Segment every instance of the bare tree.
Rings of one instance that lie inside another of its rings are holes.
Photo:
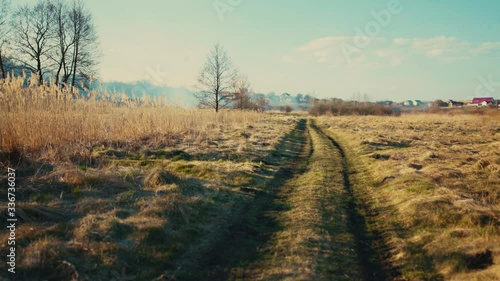
[[[78,79],[83,83],[89,81],[97,72],[95,68],[98,63],[98,59],[100,55],[98,51],[97,44],[98,39],[91,12],[86,9],[83,0],[75,0],[70,10],[69,17],[69,24],[72,31],[73,38],[72,51],[72,56],[70,68],[71,83],[72,87],[77,86]],[[68,83],[69,76],[63,82]]]
[[[55,83],[58,84],[62,81],[65,82],[69,79],[71,71],[70,67],[72,46],[74,45],[74,35],[71,31],[69,18],[70,12],[69,8],[66,2],[62,0],[54,1],[55,11],[55,26],[54,30],[55,34],[56,46],[51,57],[56,66],[55,73]]]
[[[40,85],[44,83],[44,75],[49,65],[49,52],[53,47],[53,38],[54,34],[53,30],[54,22],[54,6],[49,0],[42,0],[31,6],[26,5],[21,7],[13,14],[12,28],[14,44],[19,57],[15,59],[20,62],[26,67],[38,75],[38,81]]]
[[[264,96],[259,96],[256,101],[257,106],[259,111],[264,111],[269,104],[269,100]]]
[[[238,75],[233,82],[234,94],[233,92],[234,107],[241,110],[254,108],[256,104],[252,102],[251,97],[251,93],[249,89],[250,88],[250,84],[247,77],[243,75]]]
[[[14,14],[12,22],[12,30],[13,46],[16,52],[15,60],[23,66],[38,75],[39,84],[43,84],[45,78],[52,76],[56,84],[87,87],[90,79],[97,73],[96,69],[99,55],[96,29],[93,22],[92,14],[86,9],[83,0],[40,0],[33,5],[26,5],[18,8]]]
[[[233,95],[231,91],[236,75],[236,71],[233,67],[229,57],[224,49],[221,45],[216,44],[208,56],[204,66],[197,79],[199,91],[196,95],[200,106],[203,107],[214,108],[217,113],[220,108],[227,106],[231,102]]]
[[[4,55],[3,50],[4,46],[7,41],[6,39],[8,34],[9,29],[7,28],[8,12],[9,4],[10,4],[8,0],[0,0],[0,78],[6,78],[6,75],[4,65]]]

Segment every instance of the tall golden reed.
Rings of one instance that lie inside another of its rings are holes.
[[[100,95],[95,91],[91,91],[86,97],[67,88],[62,89],[54,85],[46,86],[40,86],[33,84],[23,87],[24,77],[11,77],[0,81],[0,152],[10,152],[15,150],[23,152],[31,152],[38,151],[47,147],[55,148],[76,145],[90,146],[98,142],[107,141],[132,141],[151,136],[193,136],[198,138],[209,137],[213,129],[220,126],[227,127],[235,126],[239,127],[249,123],[259,122],[265,116],[256,112],[242,112],[229,110],[216,113],[210,110],[176,108],[168,105],[165,99],[152,99],[147,97],[139,100],[131,100],[125,95],[104,93]]]

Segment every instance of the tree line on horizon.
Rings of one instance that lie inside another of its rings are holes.
[[[12,6],[9,0],[0,0],[0,78],[6,79],[8,75],[25,75],[29,77],[34,76],[38,85],[52,83],[62,87],[88,88],[97,73],[97,67],[100,55],[97,33],[92,14],[86,7],[83,0],[66,1],[62,0],[39,0],[35,3],[16,6]]]

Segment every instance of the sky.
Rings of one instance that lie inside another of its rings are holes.
[[[386,99],[398,101],[409,99],[433,100],[438,99],[469,99],[476,96],[492,96],[500,98],[500,0],[469,1],[463,0],[321,0],[314,1],[284,0],[151,0],[134,1],[114,0],[86,0],[87,7],[92,11],[97,27],[102,53],[99,75],[103,81],[123,81],[128,82],[147,79],[157,84],[193,89],[198,75],[211,48],[217,43],[223,45],[239,72],[247,76],[255,92],[264,92],[313,94],[321,99],[333,97],[349,99],[357,95],[366,95],[373,101]]]

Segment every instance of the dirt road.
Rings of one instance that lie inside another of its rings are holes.
[[[264,186],[256,189],[255,201],[248,206],[205,260],[204,266],[199,273],[186,279],[223,280],[387,280],[365,228],[364,218],[359,212],[351,187],[348,162],[345,153],[339,144],[315,125],[314,120],[300,120],[296,128],[285,138],[271,158],[265,160],[267,165],[277,167],[274,177]]]

